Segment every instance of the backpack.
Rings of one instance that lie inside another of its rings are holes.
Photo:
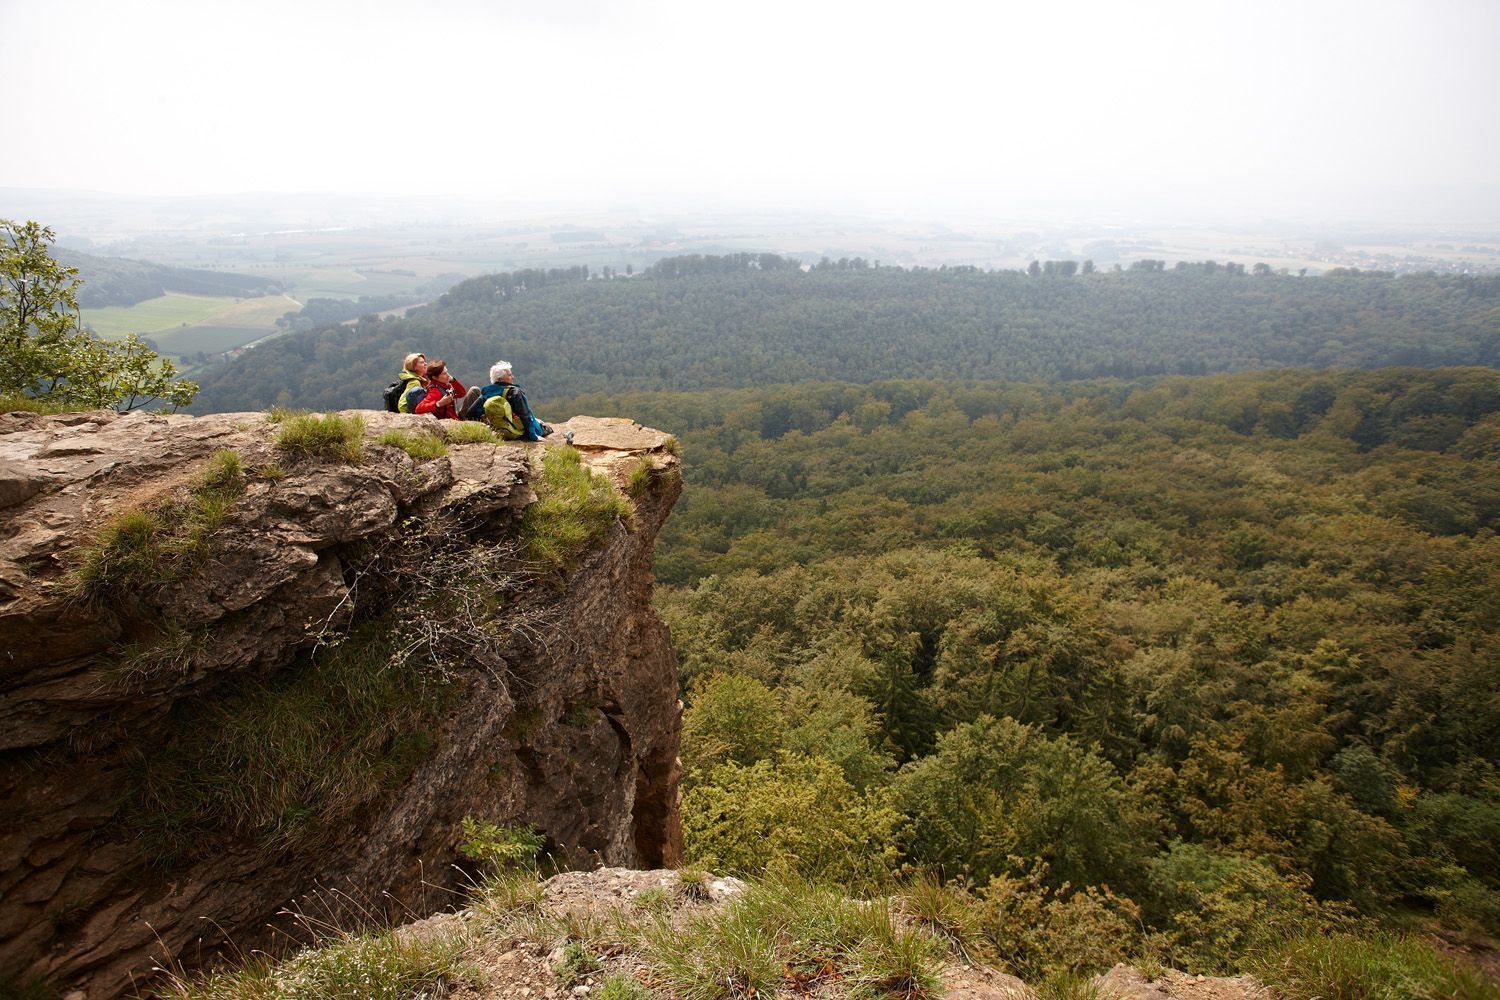
[[[383,398],[385,409],[390,412],[401,412],[399,404],[403,395],[408,392],[406,386],[408,382],[414,382],[420,388],[420,381],[414,378],[403,378],[399,377],[383,389]]]
[[[523,437],[525,433],[519,417],[515,414],[509,402],[503,393],[495,393],[485,400],[483,408],[486,421],[506,440],[513,440]]]
[[[383,392],[384,409],[391,412],[399,412],[399,402],[405,382],[399,378],[386,386]]]

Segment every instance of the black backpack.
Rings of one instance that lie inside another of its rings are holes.
[[[386,410],[390,412],[399,412],[399,402],[403,394],[408,381],[416,381],[398,378],[387,386],[383,392],[383,398]]]

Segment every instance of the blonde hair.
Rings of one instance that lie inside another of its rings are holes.
[[[403,363],[403,370],[411,371],[414,363],[419,357],[425,360],[425,354],[421,352],[413,352],[406,356]]]

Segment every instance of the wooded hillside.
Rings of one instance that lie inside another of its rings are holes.
[[[1035,877],[1061,895],[1092,885],[1094,907],[1132,926],[1132,906],[1190,968],[1233,968],[1261,928],[1277,935],[1331,901],[1372,916],[1432,912],[1450,925],[1500,928],[1500,510],[1500,374],[1488,369],[1290,372],[1058,385],[927,381],[763,387],[747,391],[579,398],[559,409],[605,410],[680,429],[688,485],[655,561],[687,695],[684,811],[692,860],[748,873],[773,862],[844,880],[908,863],[976,884]]]
[[[1352,275],[1316,278],[1244,273],[1205,265],[1080,275],[876,268],[852,261],[804,271],[746,256],[664,261],[643,277],[587,280],[584,268],[487,276],[456,285],[439,303],[401,318],[290,336],[266,343],[218,372],[206,374],[195,411],[208,412],[290,405],[317,408],[374,406],[408,350],[444,357],[465,383],[478,380],[497,357],[515,363],[519,380],[537,402],[581,392],[729,387],[838,379],[861,382],[890,378],[1062,378],[1232,371],[1294,366],[1500,364],[1500,278]]]

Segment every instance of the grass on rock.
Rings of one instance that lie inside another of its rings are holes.
[[[273,406],[266,413],[267,423],[278,424],[293,418],[307,415],[308,411],[302,409],[277,406]]]
[[[445,456],[449,451],[445,440],[433,433],[419,432],[411,432],[393,429],[383,432],[377,440],[378,444],[399,448],[414,460],[420,463]]]
[[[596,475],[582,462],[580,452],[570,447],[551,447],[544,450],[541,474],[532,481],[539,498],[523,512],[519,536],[530,557],[554,569],[571,568],[585,552],[602,542],[618,519],[631,517],[634,511],[630,501],[620,494],[606,476]]]
[[[493,444],[501,441],[487,424],[477,421],[466,420],[462,421],[442,421],[442,430],[448,441],[454,444],[485,443]]]
[[[46,415],[70,412],[70,408],[66,405],[13,392],[0,392],[0,412],[23,412]]]
[[[275,442],[275,448],[291,461],[314,460],[319,459],[357,465],[363,461],[363,437],[365,425],[362,417],[332,413],[328,414],[304,414],[288,416],[281,421]]]
[[[346,935],[320,947],[308,949],[278,964],[257,955],[241,969],[193,978],[171,974],[160,994],[168,1000],[331,1000],[335,998],[359,998],[363,1000],[411,1000],[415,997],[443,997],[470,974],[463,959],[467,942],[462,935],[413,936],[388,931],[374,934]]]
[[[645,494],[650,486],[654,466],[649,456],[642,455],[631,470],[627,483],[626,492],[632,499],[637,500]]]
[[[1310,934],[1293,937],[1255,957],[1251,971],[1274,989],[1280,1000],[1408,1000],[1412,998],[1441,998],[1445,1000],[1497,1000],[1500,989],[1473,971],[1459,967],[1428,944],[1416,938],[1383,931],[1370,934]]]
[[[228,449],[213,453],[188,488],[180,490],[144,508],[124,511],[106,522],[91,545],[83,549],[81,561],[74,574],[81,594],[92,597],[157,588],[182,578],[201,566],[211,554],[215,535],[246,487],[243,464],[238,454]]]
[[[206,856],[219,849],[226,838],[250,839],[272,847],[305,843],[342,827],[358,809],[406,780],[435,744],[427,720],[441,704],[447,685],[424,674],[416,663],[394,658],[389,622],[379,619],[360,625],[340,644],[318,650],[270,678],[243,677],[231,690],[213,698],[195,699],[174,709],[170,741],[141,755],[133,768],[123,821],[161,864]]]
[[[902,920],[885,901],[860,901],[846,897],[841,889],[821,887],[790,877],[769,879],[753,884],[743,896],[723,907],[691,913],[680,923],[659,919],[644,922],[638,945],[654,976],[675,995],[690,1000],[716,1000],[729,996],[770,996],[785,988],[807,994],[828,983],[842,983],[858,996],[920,998],[937,997],[945,944],[925,931]]]

